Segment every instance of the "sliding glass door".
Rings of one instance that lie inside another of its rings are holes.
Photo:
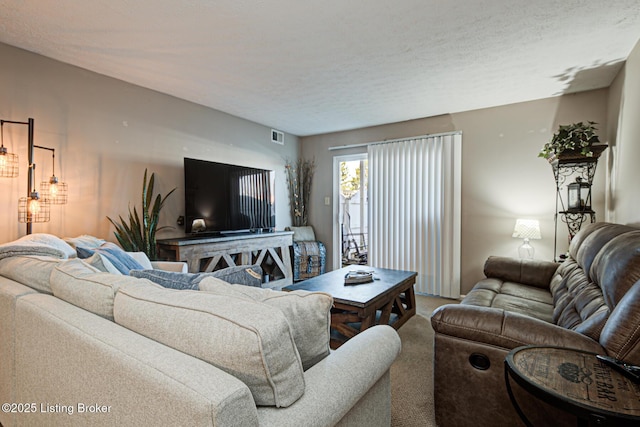
[[[335,189],[334,194],[334,244],[334,251],[333,258],[334,266],[342,266],[355,264],[364,265],[368,264],[368,164],[366,154],[346,156],[338,156],[334,158],[334,185]]]

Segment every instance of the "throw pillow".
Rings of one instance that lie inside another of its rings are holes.
[[[214,277],[229,283],[233,283],[238,284],[255,287],[262,287],[262,268],[258,265],[239,265],[217,270],[202,277],[202,278],[209,277]]]
[[[141,252],[127,252],[127,254],[137,261],[145,270],[150,269],[148,270],[153,269],[153,266],[150,260],[146,254],[147,253]]]
[[[198,280],[199,274],[171,272],[162,270],[152,270],[130,270],[129,275],[134,277],[147,279],[166,288],[181,290],[198,290]]]
[[[289,406],[302,396],[305,387],[302,367],[287,320],[279,310],[257,302],[194,291],[181,291],[147,285],[148,281],[130,284],[119,289],[115,299],[114,314],[116,323],[145,336],[214,365],[244,382],[250,390],[257,405],[283,407]]]
[[[84,259],[85,262],[96,268],[100,271],[104,272],[118,275],[122,274],[118,269],[114,267],[112,263],[101,253],[96,252],[89,257]]]
[[[128,275],[131,270],[142,270],[145,268],[126,252],[114,243],[106,242],[99,247],[93,249],[77,246],[76,250],[79,258],[83,259],[91,257],[95,252],[102,254],[121,274]]]
[[[281,311],[287,319],[291,328],[296,346],[301,357],[304,370],[308,369],[327,356],[330,351],[330,310],[333,304],[333,298],[329,294],[317,292],[298,291],[286,292],[231,284],[212,277],[202,279],[199,286],[200,290],[224,296],[243,298],[264,303]]]
[[[261,286],[261,276],[262,270],[260,266],[254,265],[249,266],[248,265],[231,267],[208,273],[184,273],[159,270],[131,270],[129,274],[134,277],[147,279],[164,287],[168,288],[186,290],[184,289],[198,290],[200,282],[207,277],[222,278],[227,281],[232,280],[236,283],[259,287]]]
[[[140,280],[127,276],[104,273],[80,259],[74,259],[59,263],[51,273],[51,287],[54,296],[109,320],[113,320],[113,303],[116,292],[121,286],[135,282],[139,282]],[[158,286],[150,282],[143,281],[151,286]]]
[[[288,231],[294,231],[293,237],[293,241],[314,241],[316,240],[314,231],[312,226],[292,226],[287,228]]]
[[[105,240],[93,236],[87,235],[81,235],[74,238],[68,237],[62,238],[65,242],[75,249],[79,246],[92,249],[100,246],[106,242]]]

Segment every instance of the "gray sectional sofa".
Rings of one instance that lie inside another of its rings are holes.
[[[388,426],[390,422],[390,367],[400,351],[400,340],[395,330],[386,326],[373,327],[355,337],[337,350],[309,356],[304,368],[298,348],[303,345],[286,315],[269,306],[267,299],[282,299],[274,293],[263,299],[229,295],[229,288],[218,294],[204,291],[167,289],[144,279],[99,272],[80,260],[64,260],[65,256],[3,255],[0,249],[0,402],[8,404],[0,412],[0,423],[5,427],[28,425],[101,426],[181,425],[186,426]]]

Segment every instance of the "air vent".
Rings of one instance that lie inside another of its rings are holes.
[[[284,145],[284,133],[280,131],[272,129],[271,130],[271,138],[272,142],[280,145]]]

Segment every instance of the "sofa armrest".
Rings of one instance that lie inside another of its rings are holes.
[[[552,278],[559,265],[558,263],[547,261],[527,259],[521,259],[505,257],[490,256],[485,263],[484,268],[484,273],[487,278],[496,278],[508,281],[541,288],[548,289]]]
[[[442,334],[480,343],[503,348],[508,350],[525,345],[537,345],[566,347],[601,353],[605,352],[598,342],[584,335],[532,317],[495,308],[464,305],[451,304],[442,306],[435,310],[431,318],[431,323],[436,334]]]
[[[379,325],[367,329],[349,340],[327,357],[305,372],[305,394],[289,408],[258,407],[258,414],[260,425],[275,426],[289,425],[322,426],[335,425],[347,415],[351,409],[357,405],[374,386],[381,386],[383,390],[374,396],[381,401],[368,402],[367,406],[371,408],[370,413],[365,416],[369,419],[359,425],[377,426],[390,425],[390,388],[388,370],[400,352],[401,344],[398,334],[391,326]]]
[[[151,261],[151,266],[152,264],[153,269],[168,271],[183,273],[188,273],[188,267],[187,263],[179,261]]]

